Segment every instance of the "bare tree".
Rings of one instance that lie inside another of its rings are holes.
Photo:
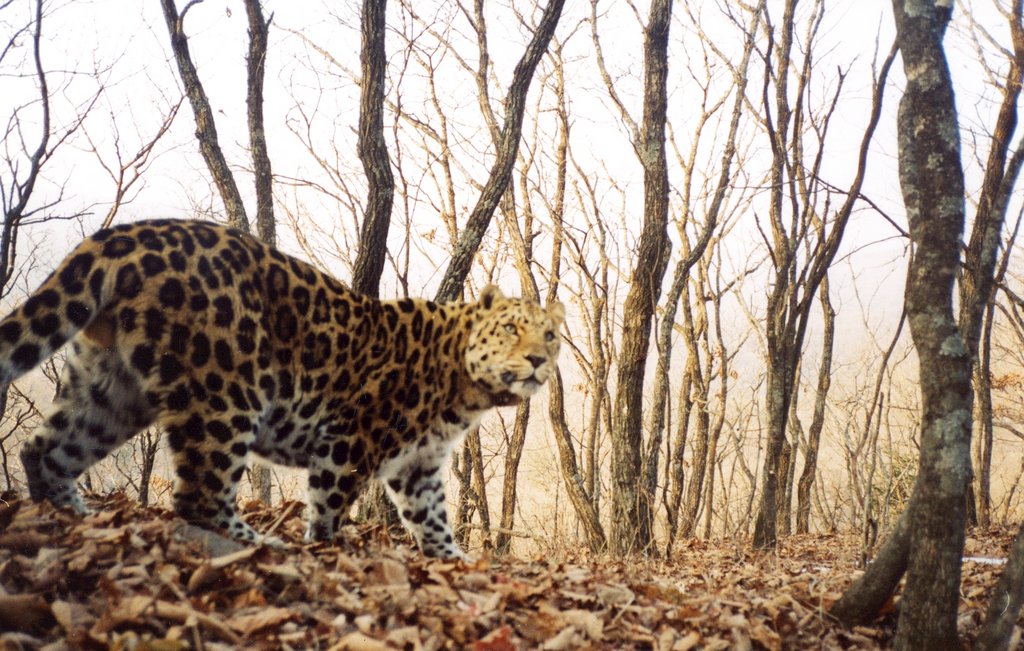
[[[1012,194],[1024,160],[1024,137],[1019,139],[1016,149],[1011,155],[1010,150],[1018,120],[1018,102],[1021,94],[1024,71],[1024,13],[1021,0],[1014,0],[1009,8],[1001,10],[1009,27],[1012,49],[999,48],[1005,54],[1008,65],[1000,87],[1002,98],[991,134],[991,139],[970,237],[964,252],[963,270],[959,280],[960,309],[958,324],[968,350],[974,359],[974,386],[980,439],[984,442],[991,440],[992,405],[988,362],[979,351],[983,331],[990,322],[985,316],[993,313],[995,274],[1001,233]],[[977,504],[978,513],[987,523],[989,504],[990,460],[979,469],[978,486],[981,503]],[[977,25],[971,20],[973,29],[985,32]],[[1010,248],[1002,254],[1008,260]],[[979,60],[985,58],[979,50]]]
[[[505,102],[504,124],[501,129],[500,140],[489,176],[453,250],[450,262],[436,295],[436,301],[443,302],[453,300],[459,295],[481,241],[496,208],[509,183],[518,151],[527,94],[534,72],[550,41],[560,18],[564,0],[549,0],[532,38],[514,71]]]
[[[644,39],[644,73],[643,118],[639,136],[634,145],[644,169],[644,217],[630,288],[625,301],[613,417],[611,474],[612,488],[611,530],[609,538],[609,549],[613,554],[646,553],[652,542],[651,517],[653,498],[646,494],[642,476],[642,402],[645,368],[650,342],[651,325],[670,253],[668,234],[669,189],[665,140],[667,100],[668,40],[673,0],[654,0],[651,4]]]
[[[825,155],[825,134],[842,86],[843,71],[829,108],[817,113],[808,104],[806,90],[814,70],[814,44],[824,11],[822,1],[816,1],[808,20],[801,60],[793,54],[797,0],[787,0],[783,5],[781,22],[775,23],[767,7],[763,12],[765,26],[769,28],[762,96],[765,129],[770,142],[772,159],[769,177],[768,237],[773,267],[765,317],[766,364],[767,447],[762,472],[760,501],[756,515],[753,543],[758,549],[776,546],[780,488],[784,490],[783,453],[788,444],[786,434],[805,334],[816,294],[836,254],[865,177],[868,148],[880,117],[885,81],[895,53],[895,47],[883,63],[874,86],[871,111],[861,139],[856,170],[843,203],[828,217],[819,214],[829,210],[828,191],[818,174]],[[804,131],[806,125],[817,140],[817,150],[810,150],[811,139]],[[796,104],[792,103],[788,83],[796,82]]]
[[[690,413],[696,407],[697,443],[684,518],[683,536],[691,535],[697,520],[700,503],[699,496],[703,491],[712,431],[709,400],[712,368],[701,372],[698,340],[708,327],[705,296],[711,298],[713,293],[705,290],[707,278],[707,263],[703,259],[721,218],[727,193],[734,184],[732,166],[737,154],[737,139],[746,96],[750,57],[754,46],[754,31],[751,26],[744,40],[744,50],[737,64],[730,63],[733,84],[721,98],[709,99],[706,87],[690,148],[684,159],[680,154],[683,179],[680,190],[683,216],[678,225],[684,248],[683,254],[676,264],[657,336],[658,359],[654,377],[654,398],[650,409],[648,429],[649,435],[643,460],[646,497],[651,503],[656,492],[658,457],[664,435],[669,389],[669,368],[672,355],[672,339],[680,297],[685,293],[683,330],[688,352],[684,381],[687,390],[682,397],[684,404],[679,425],[682,435],[677,439],[674,454],[671,448],[666,452],[665,467],[673,469],[666,483],[666,491],[671,484],[672,497],[668,503],[669,538],[666,554],[676,534],[683,480],[683,453]],[[696,211],[695,184],[699,147],[705,129],[716,112],[724,106],[729,93],[734,96],[717,181],[710,193],[712,198],[704,210],[704,223],[694,242],[689,241],[687,226]],[[689,297],[691,269],[699,263],[699,279],[693,291],[698,295],[699,325],[695,328]],[[711,39],[702,36],[702,43],[709,49],[715,49]],[[753,22],[758,20],[759,6],[751,13]],[[730,58],[717,51],[718,57],[728,62]],[[653,519],[654,509],[652,505],[646,513]],[[691,400],[690,390],[698,395]],[[711,364],[710,354],[704,358]],[[674,133],[671,144],[675,147]]]
[[[55,127],[51,113],[51,97],[67,89],[63,83],[51,89],[50,77],[42,62],[43,24],[47,8],[42,0],[33,3],[25,24],[15,30],[0,50],[0,63],[8,57],[26,35],[30,44],[29,77],[34,79],[34,98],[14,107],[6,120],[3,142],[20,144],[3,148],[0,179],[0,206],[3,212],[0,227],[0,296],[6,296],[12,289],[19,267],[19,236],[26,225],[37,224],[62,217],[55,210],[63,201],[64,187],[59,187],[56,196],[48,196],[41,203],[35,195],[45,169],[58,151],[80,130],[102,93],[102,87],[77,108],[77,113],[61,127]],[[8,412],[8,387],[0,387],[0,415]],[[7,451],[5,445],[14,430],[0,438],[0,453],[7,474]],[[15,424],[26,422],[20,411],[15,416]]]
[[[914,16],[894,1],[905,67],[928,72],[909,83],[900,111],[901,185],[917,184],[910,189],[903,187],[914,242],[918,245],[912,268],[907,288],[908,319],[921,362],[923,415],[920,472],[909,504],[867,573],[852,585],[832,609],[834,614],[848,624],[870,620],[893,591],[905,571],[909,574],[904,600],[920,600],[900,622],[897,643],[904,646],[944,644],[954,639],[960,565],[966,516],[964,508],[967,486],[961,486],[960,467],[969,460],[972,396],[986,390],[987,382],[976,382],[972,393],[964,398],[958,350],[934,349],[947,329],[959,335],[974,378],[989,371],[981,365],[978,353],[986,305],[990,304],[997,247],[1009,197],[1018,177],[1023,153],[1008,154],[1009,143],[1017,123],[1016,99],[1021,89],[1021,2],[1014,2],[1009,12],[1013,48],[984,177],[975,223],[965,254],[961,285],[961,308],[957,324],[945,323],[949,297],[938,287],[926,294],[916,286],[930,280],[945,287],[948,259],[958,260],[958,242],[963,229],[963,201],[952,196],[952,190],[963,189],[958,140],[941,135],[955,133],[957,126],[942,41],[951,8],[939,2]],[[910,316],[912,295],[917,310],[929,310],[937,334],[915,333],[915,320]],[[931,127],[926,138],[905,136],[920,126],[911,119],[918,107],[929,107],[920,117]],[[920,241],[933,247],[948,246],[940,255],[922,256]],[[947,415],[952,408],[967,409],[963,422]],[[934,367],[927,365],[923,358],[931,353],[940,356]],[[927,180],[941,187],[942,193],[933,194]],[[928,264],[942,270],[942,275],[930,274]],[[961,459],[962,446],[968,446],[968,460]],[[919,153],[910,146],[932,148]],[[920,233],[913,234],[916,217]],[[986,425],[982,422],[982,438],[986,437]],[[929,223],[922,216],[935,215]],[[930,87],[922,79],[932,79]]]
[[[809,532],[812,493],[818,469],[817,462],[822,430],[824,426],[826,401],[831,384],[833,349],[834,351],[836,313],[830,301],[827,275],[822,281],[819,291],[819,299],[823,316],[822,348],[811,423],[808,429],[804,455],[804,463],[797,487],[797,498],[796,532],[805,534]]]
[[[246,100],[248,128],[250,139],[250,150],[253,162],[254,181],[256,200],[256,226],[258,237],[271,246],[276,245],[276,222],[274,211],[272,168],[266,141],[263,105],[263,92],[268,43],[268,32],[272,17],[265,20],[259,0],[245,0],[249,37],[249,46],[247,56],[247,96]],[[272,479],[270,466],[255,462],[250,469],[250,478],[254,494],[263,502],[269,504],[272,500]]]

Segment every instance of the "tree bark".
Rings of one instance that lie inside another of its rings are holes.
[[[959,130],[951,80],[942,43],[952,8],[938,3],[914,3],[912,10],[903,0],[894,0],[894,11],[907,84],[898,112],[899,176],[914,252],[909,268],[905,295],[908,325],[918,354],[922,406],[920,467],[913,500],[907,580],[894,645],[896,649],[953,648],[958,644],[956,624],[962,554],[965,536],[965,497],[970,475],[970,444],[972,408],[971,373],[972,361],[954,319],[952,294],[965,218],[963,177],[959,144]]]
[[[909,522],[913,520],[914,502],[913,497],[910,503],[897,522],[896,526],[872,563],[868,565],[864,575],[853,583],[833,606],[830,613],[848,627],[870,624],[892,596],[907,567],[910,536]]]
[[[505,104],[505,118],[495,156],[495,160],[487,180],[452,253],[451,259],[436,295],[437,302],[447,302],[458,298],[473,260],[497,206],[509,183],[519,147],[527,94],[534,72],[550,41],[557,26],[565,0],[549,0],[532,39],[515,69]]]
[[[641,480],[642,462],[642,400],[652,321],[670,255],[670,244],[667,232],[669,189],[665,145],[668,57],[667,48],[673,0],[654,0],[651,5],[644,43],[644,112],[640,138],[635,147],[644,169],[644,218],[632,280],[625,302],[613,418],[611,470],[612,494],[610,551],[614,554],[646,553],[651,545],[650,514],[654,507],[653,496],[647,495]]]
[[[249,30],[249,45],[247,57],[247,112],[251,154],[253,159],[255,188],[257,208],[256,215],[256,229],[259,239],[271,246],[276,246],[276,225],[273,202],[273,179],[264,123],[263,92],[268,44],[268,32],[272,17],[265,20],[259,0],[245,0],[245,4]]]
[[[247,56],[247,95],[246,102],[251,154],[253,160],[255,193],[257,206],[256,217],[257,236],[271,247],[276,245],[276,224],[273,202],[273,178],[265,131],[263,105],[263,92],[268,44],[268,34],[270,19],[264,20],[263,13],[259,0],[244,0],[249,30],[249,46]],[[254,463],[251,468],[250,479],[255,497],[266,504],[272,504],[272,475],[270,467],[261,463]]]
[[[196,136],[199,142],[200,150],[224,204],[229,225],[249,233],[249,225],[243,202],[234,178],[220,147],[212,109],[192,59],[183,26],[184,19],[188,10],[203,0],[195,0],[186,5],[185,11],[179,16],[174,0],[160,0],[166,25],[170,36],[171,46],[182,82],[194,114],[196,123]]]
[[[1002,99],[992,134],[991,143],[970,239],[964,253],[964,262],[960,285],[960,304],[959,327],[969,351],[975,361],[975,395],[980,451],[977,496],[972,492],[977,521],[987,525],[989,520],[992,424],[992,404],[988,347],[983,345],[982,338],[990,339],[995,285],[994,278],[1000,240],[1009,200],[1019,175],[1024,156],[1019,145],[1011,157],[1009,151],[1018,120],[1018,101],[1021,94],[1024,69],[1024,2],[1014,0],[1006,16],[1012,41],[1012,51],[1008,52],[1009,65],[1002,86]]]
[[[502,502],[499,529],[496,535],[495,544],[495,553],[500,556],[509,553],[512,540],[511,532],[514,526],[517,497],[517,472],[524,448],[529,415],[530,400],[524,400],[517,408],[511,437],[508,441],[505,457],[505,473],[502,484]]]
[[[385,46],[387,0],[364,0],[362,7],[361,89],[361,96],[357,150],[368,181],[367,209],[362,223],[358,250],[351,284],[354,291],[374,297],[379,296],[379,287],[387,252],[387,244],[394,194],[394,178],[383,132],[383,110],[387,60]]]

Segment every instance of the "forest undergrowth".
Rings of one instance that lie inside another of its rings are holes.
[[[519,649],[887,649],[895,632],[898,597],[871,626],[847,629],[828,619],[827,610],[856,575],[860,546],[856,535],[812,535],[784,537],[776,553],[752,552],[746,541],[684,541],[669,560],[613,559],[567,549],[526,557],[491,558],[483,551],[472,564],[423,558],[400,533],[393,537],[380,526],[349,526],[340,545],[302,545],[302,503],[292,502],[270,508],[256,501],[243,506],[248,521],[289,541],[289,549],[247,548],[187,526],[166,509],[141,507],[119,493],[92,500],[96,514],[83,518],[8,494],[0,497],[0,649],[142,649],[164,651],[183,649],[377,649],[507,651]],[[973,640],[1001,567],[983,559],[1004,558],[1015,533],[1007,527],[969,532],[961,593],[959,629],[964,648]]]

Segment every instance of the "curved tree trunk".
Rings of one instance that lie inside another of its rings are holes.
[[[249,225],[242,199],[233,175],[220,147],[212,109],[192,59],[183,25],[185,14],[196,4],[188,3],[180,16],[173,0],[161,0],[166,25],[170,36],[172,49],[180,76],[195,117],[197,138],[199,142],[200,150],[224,204],[229,225],[249,233]]]
[[[387,243],[394,193],[394,180],[383,131],[383,110],[387,60],[385,46],[387,0],[363,0],[361,19],[362,44],[360,56],[361,70],[361,95],[357,150],[367,178],[368,186],[367,209],[362,223],[358,251],[353,271],[352,286],[354,291],[374,297],[379,296],[379,287],[387,252]]]
[[[948,7],[934,6],[923,9],[918,2],[912,12],[899,0],[893,2],[907,85],[898,111],[898,141],[900,181],[914,249],[906,286],[907,321],[918,353],[922,406],[920,470],[915,490],[907,580],[894,647],[898,649],[953,648],[958,644],[956,621],[959,592],[961,559],[965,535],[965,496],[970,474],[970,447],[972,396],[970,381],[972,361],[954,319],[952,293],[959,257],[959,247],[964,225],[964,191],[958,125],[951,80],[941,40],[951,13]]]

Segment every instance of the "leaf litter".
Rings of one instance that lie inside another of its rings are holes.
[[[97,513],[83,518],[8,494],[0,497],[0,650],[112,649],[158,651],[186,649],[320,649],[357,651],[463,649],[487,651],[606,649],[673,651],[732,649],[881,649],[890,646],[895,632],[896,604],[890,604],[873,625],[848,629],[830,620],[826,612],[856,575],[859,550],[855,536],[791,536],[773,553],[752,552],[740,542],[689,541],[677,546],[671,561],[613,559],[570,550],[535,558],[483,558],[471,563],[426,559],[402,539],[394,540],[379,526],[347,527],[340,545],[301,545],[302,507],[297,503],[271,509],[255,503],[245,505],[248,520],[292,543],[287,551],[248,547],[184,524],[167,510],[141,507],[119,494],[98,498]],[[959,625],[965,646],[976,634],[1001,567],[967,559],[964,564]],[[1005,528],[970,534],[965,554],[986,559],[1004,559],[1015,532]]]

